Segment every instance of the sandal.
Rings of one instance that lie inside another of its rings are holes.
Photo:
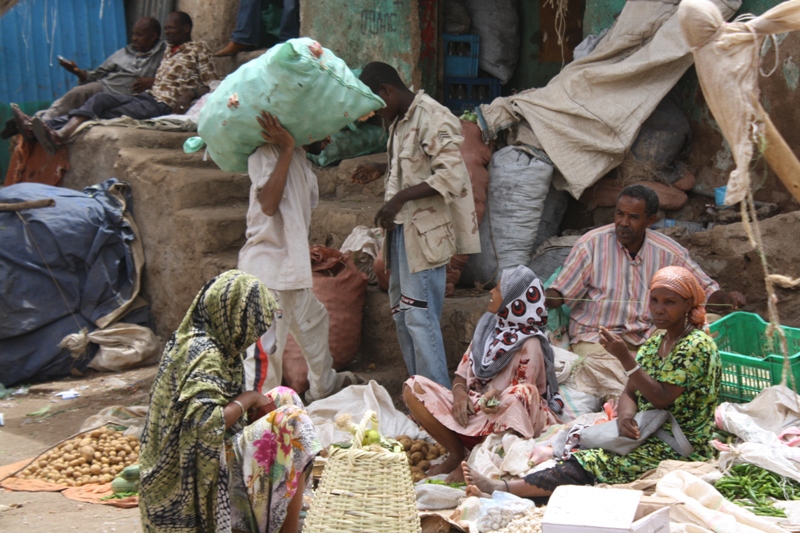
[[[55,155],[59,148],[61,148],[62,144],[58,139],[55,131],[44,123],[40,118],[34,117],[31,122],[31,128],[36,139],[43,147],[48,154],[52,156]]]
[[[17,104],[12,103],[10,106],[12,113],[14,122],[16,126],[17,133],[21,135],[23,139],[29,142],[33,142],[36,140],[31,127],[32,123],[31,117],[22,112]]]

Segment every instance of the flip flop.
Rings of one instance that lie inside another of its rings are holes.
[[[57,139],[54,130],[48,126],[38,117],[34,117],[31,122],[31,129],[32,129],[36,139],[43,147],[48,154],[52,156],[55,155],[58,150],[62,145]]]

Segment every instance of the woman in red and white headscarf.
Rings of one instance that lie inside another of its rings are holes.
[[[538,437],[545,427],[561,422],[556,415],[562,408],[554,366],[554,356],[546,334],[547,312],[542,284],[528,267],[519,266],[504,270],[500,281],[491,292],[492,299],[476,327],[473,338],[456,371],[451,391],[422,376],[412,376],[404,385],[403,398],[413,417],[438,442],[448,450],[448,456],[443,463],[430,469],[428,475],[456,472],[452,479],[460,478],[460,464],[467,448],[472,448],[490,434],[511,430],[526,438]]]
[[[619,336],[601,327],[601,345],[620,361],[629,379],[619,400],[617,424],[620,436],[639,440],[639,429],[634,417],[638,410],[664,409],[672,413],[693,449],[685,458],[655,434],[625,456],[601,449],[582,449],[571,453],[568,459],[551,468],[534,472],[523,479],[505,482],[488,479],[464,465],[465,479],[469,485],[468,494],[490,493],[494,490],[505,490],[522,497],[548,497],[557,486],[566,484],[629,483],[666,460],[705,461],[715,455],[710,443],[714,425],[714,411],[718,401],[721,376],[721,362],[715,342],[704,330],[706,325],[704,292],[694,275],[685,268],[671,266],[659,270],[651,280],[649,308],[653,324],[663,332],[651,336],[634,356]],[[671,431],[669,421],[664,428]]]

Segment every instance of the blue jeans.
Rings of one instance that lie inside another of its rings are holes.
[[[398,225],[391,233],[389,298],[401,349],[409,375],[422,375],[449,389],[451,385],[441,331],[440,322],[444,300],[446,279],[446,266],[410,274],[404,242],[403,225]]]
[[[236,27],[231,37],[232,41],[240,44],[256,46],[260,45],[261,28],[263,23],[261,15],[262,9],[262,0],[240,0],[237,15]],[[298,0],[283,0],[283,9],[280,28],[279,42],[283,42],[289,39],[299,37],[300,23],[299,17],[300,11]]]

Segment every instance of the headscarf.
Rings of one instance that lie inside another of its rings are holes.
[[[692,306],[687,317],[690,323],[696,327],[702,329],[706,329],[707,325],[705,304],[706,300],[705,292],[695,276],[690,271],[683,267],[675,266],[669,266],[658,270],[651,280],[650,290],[658,288],[665,288],[674,292],[683,298],[690,300]]]
[[[470,354],[472,370],[476,377],[482,380],[492,379],[508,364],[525,341],[534,336],[540,338],[544,357],[547,382],[547,390],[546,399],[555,412],[561,412],[561,405],[551,400],[558,391],[558,385],[554,367],[554,354],[545,331],[547,320],[544,291],[541,282],[531,270],[523,265],[503,270],[500,283],[500,291],[503,299],[500,308],[496,314],[486,312],[481,318],[475,330]]]
[[[225,425],[223,406],[243,391],[243,353],[270,327],[276,303],[266,287],[255,277],[236,270],[226,272],[209,281],[199,292],[182,322],[165,347],[159,370],[151,391],[151,400],[143,432],[140,457],[141,473],[140,509],[144,531],[230,531],[230,510],[228,506],[227,479],[223,460]]]

